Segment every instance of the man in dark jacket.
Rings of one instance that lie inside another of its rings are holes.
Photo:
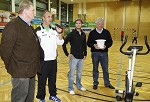
[[[111,47],[113,42],[109,31],[103,28],[104,24],[104,20],[102,18],[98,18],[96,21],[96,29],[92,30],[89,35],[87,43],[88,47],[92,48],[91,49],[92,58],[93,68],[93,81],[94,79],[93,85],[93,89],[96,90],[99,83],[98,81],[99,73],[98,69],[99,63],[101,64],[103,72],[104,85],[109,88],[114,89],[114,88],[110,83],[109,79],[108,66],[108,48],[110,48]],[[99,48],[98,44],[97,44],[96,40],[99,40],[97,39],[102,39],[106,40],[105,44],[104,44],[103,48]]]
[[[76,74],[76,84],[77,88],[83,91],[87,91],[86,90],[83,86],[82,88],[81,80],[82,72],[83,65],[83,61],[86,57],[87,53],[86,41],[86,37],[85,33],[81,30],[82,22],[82,20],[81,19],[77,19],[76,18],[75,23],[76,28],[71,32],[70,33],[65,39],[65,41],[63,45],[63,48],[65,55],[69,57],[70,63],[69,62],[70,66],[70,69],[68,79],[68,89],[70,94],[75,94],[73,86],[74,78],[75,67],[76,69],[77,67]],[[71,49],[69,54],[66,47],[66,45],[69,41],[70,43]]]
[[[1,45],[0,46],[1,57],[4,62],[7,72],[11,75],[12,79],[12,87],[11,98],[11,102],[33,102],[34,98],[35,82],[35,76],[37,73],[38,71],[40,74],[40,61],[39,46],[39,42],[35,32],[34,33],[34,29],[29,25],[31,25],[30,22],[34,17],[34,9],[33,5],[30,1],[26,0],[23,0],[20,4],[18,10],[19,16],[16,18],[12,20],[7,24],[2,33]]]

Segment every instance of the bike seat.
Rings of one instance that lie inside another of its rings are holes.
[[[137,45],[133,45],[135,46],[129,46],[127,50],[130,51],[134,50],[132,49],[137,49],[137,51],[142,51],[143,50],[143,46]]]

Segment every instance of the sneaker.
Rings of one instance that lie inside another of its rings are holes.
[[[51,96],[50,95],[49,100],[52,100],[56,102],[61,102],[61,100],[56,96]]]
[[[82,91],[86,91],[87,90],[83,87],[79,89]]]
[[[44,100],[45,99],[38,101],[40,102],[47,102]]]
[[[76,93],[72,90],[68,92],[73,95],[74,94]]]

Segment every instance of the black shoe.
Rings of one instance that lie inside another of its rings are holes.
[[[109,86],[104,86],[110,88],[111,89],[115,89],[115,87],[110,84]]]
[[[93,89],[96,90],[97,89],[97,85],[93,85]]]

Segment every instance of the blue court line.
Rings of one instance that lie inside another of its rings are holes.
[[[121,82],[121,78],[119,77],[121,77],[122,69],[122,55],[121,53],[120,60],[120,65],[118,73],[118,80],[117,87],[119,87]]]
[[[120,65],[118,73],[118,79],[117,82],[118,80],[117,87],[120,87],[121,79],[122,67],[122,53],[120,56]],[[119,93],[116,93],[116,97],[118,94]],[[117,102],[117,100],[115,101]]]
[[[8,81],[1,84],[0,85],[1,86],[5,86],[3,85],[7,84],[11,82],[11,80]]]

